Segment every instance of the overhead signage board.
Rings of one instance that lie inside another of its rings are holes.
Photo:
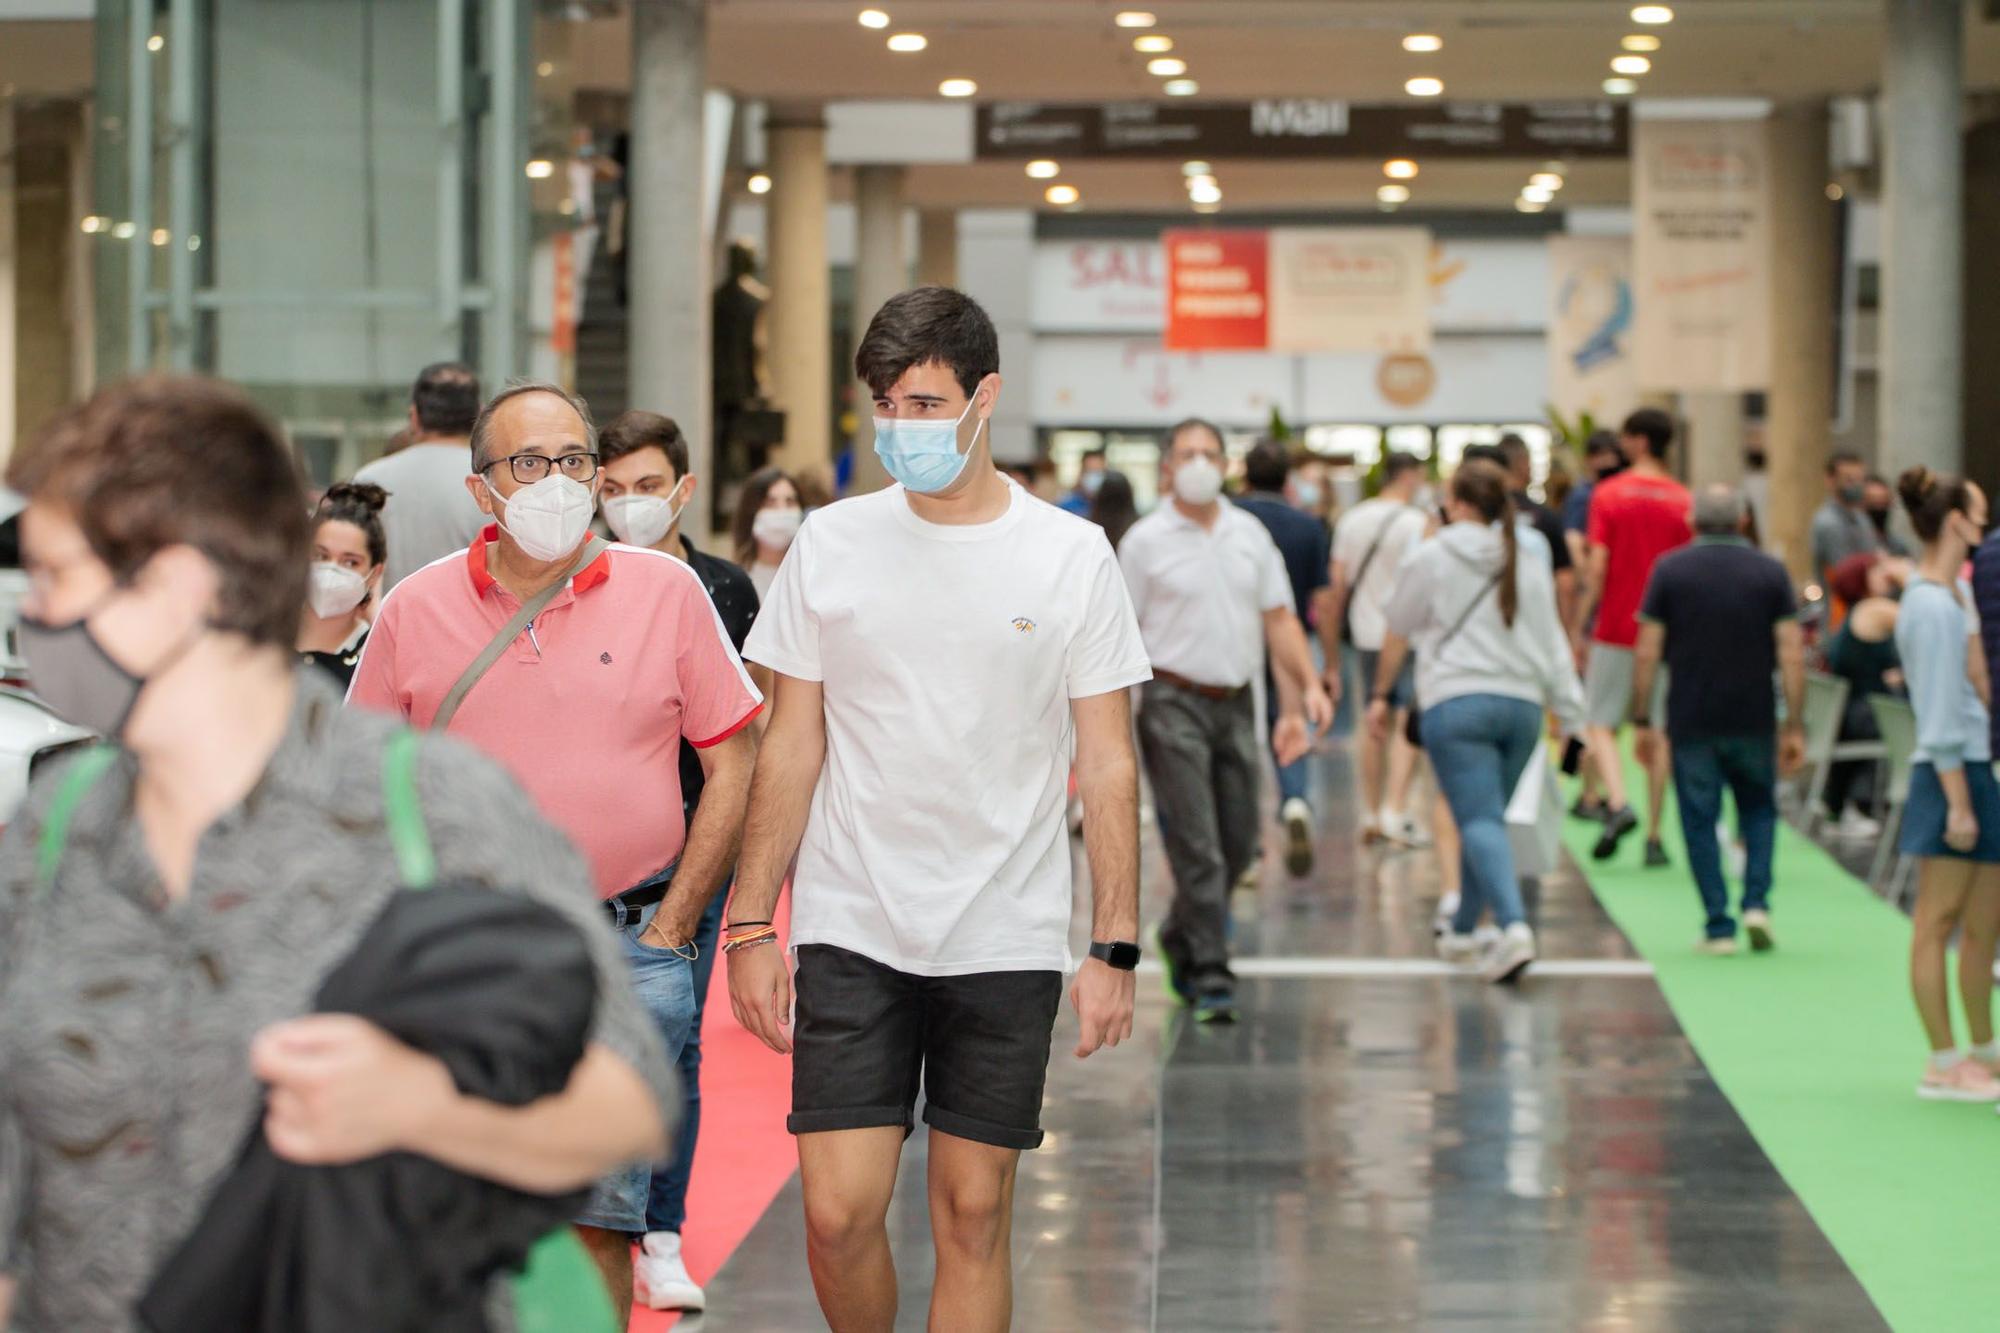
[[[1425,105],[1359,105],[1323,99],[1270,99],[1256,102],[1186,105],[1152,102],[1100,104],[998,103],[978,107],[975,152],[982,159],[1024,159],[1049,156],[1125,158],[1382,158],[1398,156],[1549,159],[1622,158],[1629,152],[1630,124],[1627,106],[1610,102],[1489,103],[1455,102]]]
[[[1167,319],[1163,345],[1174,350],[1258,350],[1308,352],[1422,352],[1431,344],[1430,234],[1423,228],[1278,228],[1267,230],[1170,230],[1161,237],[1167,257]]]

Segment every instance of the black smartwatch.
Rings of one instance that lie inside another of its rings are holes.
[[[1103,962],[1115,970],[1134,971],[1140,961],[1141,953],[1138,944],[1126,942],[1093,942],[1089,949],[1089,957]]]

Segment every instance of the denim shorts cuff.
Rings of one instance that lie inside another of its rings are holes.
[[[1005,1149],[1028,1151],[1039,1149],[1045,1134],[1038,1128],[1027,1130],[1012,1128],[957,1114],[928,1102],[924,1108],[923,1117],[927,1125],[938,1131],[963,1139]]]
[[[787,1131],[794,1135],[883,1127],[899,1127],[907,1139],[913,1128],[910,1109],[903,1106],[877,1106],[795,1112],[787,1117]]]
[[[573,1225],[638,1237],[646,1233],[647,1228],[642,1216],[623,1211],[607,1211],[587,1210],[573,1219]]]

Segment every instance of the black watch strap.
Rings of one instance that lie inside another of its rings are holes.
[[[1105,963],[1115,970],[1131,971],[1136,969],[1141,955],[1140,947],[1135,943],[1125,942],[1093,942],[1089,949],[1089,956]]]

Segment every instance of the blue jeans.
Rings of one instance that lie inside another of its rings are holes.
[[[1303,757],[1290,764],[1277,764],[1274,747],[1272,753],[1279,788],[1281,817],[1284,802],[1294,799],[1306,800],[1308,794],[1308,761]],[[1266,683],[1267,721],[1266,744],[1270,747],[1272,739],[1271,732],[1279,718],[1279,702],[1273,676],[1267,667]]]
[[[1477,694],[1454,697],[1425,709],[1421,719],[1422,742],[1461,836],[1461,901],[1452,928],[1456,934],[1470,934],[1476,927],[1483,910],[1490,908],[1502,929],[1524,920],[1524,910],[1505,822],[1505,808],[1541,737],[1542,709],[1535,704],[1511,697]]]
[[[1673,738],[1672,745],[1673,776],[1688,859],[1706,911],[1706,935],[1712,939],[1734,938],[1736,925],[1729,912],[1729,897],[1716,835],[1725,784],[1733,794],[1746,854],[1742,906],[1745,911],[1766,909],[1773,879],[1772,867],[1778,821],[1775,737],[1755,736]]]
[[[720,929],[731,885],[725,882],[704,912],[692,937],[700,955],[691,968],[694,990],[693,1018],[678,1061],[677,1072],[684,1098],[681,1122],[670,1159],[653,1169],[646,1212],[646,1231],[681,1232],[686,1216],[686,1199],[699,1130],[701,1111],[700,1073],[702,1020],[719,942]]]

